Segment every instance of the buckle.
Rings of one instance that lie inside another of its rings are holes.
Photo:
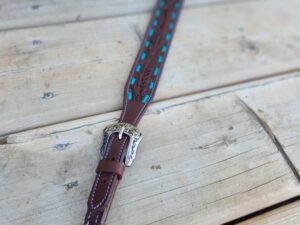
[[[125,165],[127,166],[131,166],[135,158],[138,145],[142,139],[143,137],[141,132],[134,126],[128,123],[118,123],[107,126],[104,130],[103,133],[103,138],[102,145],[100,151],[100,155],[101,159],[103,159],[106,145],[111,134],[118,133],[118,139],[122,139],[123,134],[129,136],[129,142],[126,155],[125,161]]]

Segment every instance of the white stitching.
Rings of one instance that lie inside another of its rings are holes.
[[[89,222],[92,212],[90,211],[88,215],[87,220]]]
[[[96,225],[98,223],[99,215],[99,213],[98,213],[95,221]]]
[[[112,176],[110,180],[105,194],[100,202],[100,203],[95,206],[93,204],[96,191],[98,187],[99,181],[101,174],[100,172],[97,176],[95,184],[93,188],[93,190],[91,200],[91,207],[93,210],[99,207],[104,203],[107,198],[108,195],[111,188],[112,182],[115,176],[114,174],[110,175]],[[118,155],[119,160],[120,160],[122,153],[124,149],[125,144],[127,140],[127,136],[122,143],[119,154]],[[107,157],[108,153],[108,151],[107,151],[111,146],[113,139],[114,141],[115,136],[113,136],[106,149],[106,153],[105,158]]]
[[[124,149],[125,144],[127,140],[127,138],[126,136],[121,146],[121,150],[118,155],[118,160],[120,161],[122,153]]]
[[[99,181],[101,174],[100,172],[98,175],[97,173],[97,176],[95,184],[93,188],[93,190],[91,200],[91,207],[94,209],[102,205],[103,203],[103,199],[105,199],[107,197],[108,191],[106,191],[106,193],[104,197],[101,202],[95,206],[94,206],[93,202],[94,204],[94,199],[96,191],[98,187]],[[106,158],[108,154],[108,150],[111,146],[112,142],[115,137],[114,135],[110,140],[108,144],[105,148],[105,154],[104,158]],[[109,182],[109,187],[112,182],[114,176],[112,176]]]
[[[109,182],[108,187],[104,196],[100,202],[100,203],[95,206],[93,204],[95,193],[98,187],[98,182],[97,183],[96,185],[95,183],[95,186],[92,197],[91,206],[91,207],[93,210],[98,208],[98,207],[102,206],[102,205],[106,199],[110,189],[113,179],[115,175],[113,174]],[[98,180],[99,182],[100,177],[100,173],[101,174],[100,172],[98,176],[97,174],[97,182]]]

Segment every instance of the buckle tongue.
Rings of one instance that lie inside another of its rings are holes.
[[[121,141],[123,134],[129,136],[129,142],[126,155],[125,161],[125,165],[127,166],[131,166],[135,158],[138,145],[142,139],[143,137],[140,131],[134,126],[128,123],[118,123],[107,126],[104,130],[103,133],[103,138],[102,145],[100,151],[101,160],[104,156],[105,150],[105,148],[110,136],[114,133],[118,133],[118,137]]]

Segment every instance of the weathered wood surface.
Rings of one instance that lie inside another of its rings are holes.
[[[116,194],[107,225],[216,225],[236,219],[248,214],[300,195],[300,59],[299,18],[300,0],[266,0],[262,1],[240,0],[187,0],[154,103],[150,108],[140,125],[145,137],[140,147],[137,158],[132,167],[128,168]],[[0,6],[0,135],[9,135],[0,139],[0,225],[81,225],[86,208],[86,201],[93,180],[103,128],[117,119],[120,112],[124,84],[139,46],[155,0],[69,1],[1,0]],[[299,224],[299,203],[294,203],[247,221],[241,224],[271,224],[282,225]]]
[[[84,0],[86,1],[68,0],[63,1],[57,0],[10,0],[0,0],[0,31],[3,30],[16,29],[53,24],[76,22],[88,20],[92,20],[110,17],[121,16],[131,14],[143,13],[151,10],[157,0]],[[213,4],[222,4],[236,2],[237,0],[186,0],[185,5],[189,7],[201,6],[205,6]],[[250,0],[238,0],[240,1],[252,1]]]
[[[272,118],[266,117],[271,110],[275,114],[282,115],[282,120],[296,108],[274,107],[274,99],[267,96],[276,96],[276,105],[284,104],[287,96],[296,95],[290,101],[290,105],[299,106],[300,91],[296,91],[300,84],[299,74],[295,73],[284,79],[272,79],[250,83],[246,86],[238,86],[236,90],[225,88],[218,93],[203,93],[174,99],[153,104],[141,122],[141,129],[146,136],[140,146],[137,158],[132,167],[128,168],[116,194],[110,214],[107,225],[133,225],[152,224],[169,225],[206,224],[220,224],[285,200],[300,194],[300,183],[286,162],[276,144],[271,138],[260,118],[264,119],[266,124],[272,123]],[[27,225],[31,224],[80,225],[85,211],[87,198],[94,175],[101,134],[103,127],[115,120],[119,115],[119,111],[11,135],[7,138],[7,144],[0,145],[1,152],[0,213],[0,223],[4,225]],[[292,138],[295,144],[300,143],[300,136]],[[259,108],[253,102],[260,103]],[[257,109],[261,114],[255,115]],[[264,93],[263,97],[256,94]]]
[[[279,83],[271,86],[267,86],[258,90],[254,93],[248,94],[248,90],[244,90],[242,98],[253,111],[261,120],[262,123],[268,123],[265,127],[270,136],[276,143],[279,148],[284,149],[288,156],[290,161],[288,161],[291,165],[298,177],[300,182],[300,150],[299,152],[300,144],[300,97],[300,84],[297,79],[292,79],[283,86]]]
[[[97,114],[120,109],[122,100],[123,86],[128,74],[140,43],[139,37],[142,35],[149,18],[149,13],[63,25],[0,32],[1,52],[0,71],[0,122],[1,126],[0,135]],[[299,32],[300,22],[299,18],[300,2],[296,0],[283,1],[279,0],[255,1],[208,7],[187,8],[183,12],[155,100],[161,100],[204,91],[269,76],[275,76],[283,71],[298,70],[299,66],[300,39]]]
[[[299,201],[292,203],[269,212],[260,216],[256,217],[239,224],[240,225],[296,225],[300,224],[300,201]]]

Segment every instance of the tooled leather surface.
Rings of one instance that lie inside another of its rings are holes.
[[[137,125],[141,117],[144,113],[155,93],[157,86],[168,52],[183,0],[159,0],[156,6],[141,47],[132,69],[124,90],[123,110],[119,122],[125,122]],[[112,173],[103,173],[99,172],[96,176],[88,201],[88,208],[85,219],[84,225],[102,225],[104,224],[116,189],[119,181],[116,175]],[[124,136],[120,141],[116,135],[111,135],[105,148],[105,154],[103,159],[111,160],[115,160],[123,163],[128,143],[128,137]]]

